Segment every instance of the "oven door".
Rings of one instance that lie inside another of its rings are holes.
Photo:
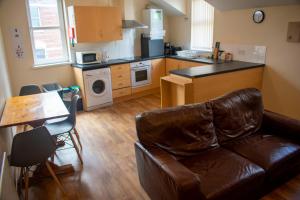
[[[131,71],[132,87],[138,87],[146,85],[151,83],[151,66],[144,66],[146,67],[142,67],[132,68]]]

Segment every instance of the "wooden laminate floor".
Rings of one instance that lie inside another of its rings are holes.
[[[110,107],[89,112],[78,113],[77,122],[77,129],[81,137],[83,148],[82,153],[84,164],[82,168],[73,148],[58,152],[58,158],[55,158],[55,162],[62,164],[72,163],[75,168],[75,173],[69,175],[59,176],[67,192],[68,196],[63,196],[52,179],[46,179],[31,187],[29,195],[30,199],[70,199],[74,200],[79,199],[116,200],[140,200],[149,199],[141,187],[138,180],[134,149],[133,145],[137,138],[136,135],[134,117],[137,113],[151,110],[159,108],[160,103],[160,99],[158,95],[150,95],[145,97],[116,104]],[[275,200],[300,199],[300,175],[274,191],[270,194],[263,198],[263,200]]]

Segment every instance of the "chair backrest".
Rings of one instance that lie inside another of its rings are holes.
[[[26,167],[36,165],[44,162],[55,152],[56,146],[54,141],[46,127],[39,127],[32,130],[20,133],[14,136],[13,140],[12,145],[10,160],[10,165],[18,167]]]
[[[74,90],[73,88],[71,92],[72,94],[72,98],[76,95],[80,94],[79,93],[79,89],[78,88],[74,88]]]
[[[74,95],[72,98],[71,104],[69,110],[70,114],[67,119],[71,124],[72,122],[73,128],[74,128],[76,124],[76,116],[77,108],[77,104],[79,97],[79,95]]]
[[[37,94],[41,93],[41,90],[39,86],[37,85],[25,85],[27,86],[22,86],[22,88],[20,90],[19,96],[24,96],[28,95]]]

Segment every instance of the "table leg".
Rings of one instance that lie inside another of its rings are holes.
[[[29,125],[33,127],[34,128],[36,128],[44,125],[45,121],[46,120],[38,120],[40,121],[31,122],[27,125]]]

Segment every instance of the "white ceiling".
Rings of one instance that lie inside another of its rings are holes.
[[[153,3],[163,9],[166,14],[169,15],[178,16],[186,14],[184,13],[183,12],[179,10],[168,2],[164,0],[149,0]]]
[[[300,0],[205,0],[217,9],[222,11],[229,10],[239,9],[256,8],[271,6],[287,5],[294,4],[300,4]]]

